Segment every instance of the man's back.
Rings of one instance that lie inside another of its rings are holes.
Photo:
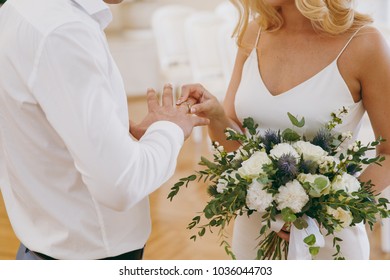
[[[128,133],[129,125],[126,98],[120,73],[110,55],[103,30],[112,17],[109,8],[100,0],[9,0],[0,10],[0,128],[0,160],[4,159],[0,182],[9,217],[16,235],[30,249],[59,259],[93,259],[114,256],[143,247],[150,233],[149,206],[147,196],[174,172],[176,158],[183,141],[183,134],[180,128],[174,124],[166,122],[154,125],[140,142],[132,141]],[[164,169],[155,169],[150,177],[150,166],[155,166],[163,160]]]

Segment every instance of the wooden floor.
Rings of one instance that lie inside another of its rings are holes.
[[[200,168],[197,164],[201,155],[209,155],[208,140],[207,142],[204,130],[201,142],[195,141],[193,137],[187,140],[180,154],[178,162],[177,170],[174,176],[158,190],[151,195],[151,211],[153,227],[152,233],[146,248],[144,258],[156,260],[198,260],[229,259],[225,254],[223,248],[219,246],[219,241],[215,234],[207,234],[201,239],[194,242],[188,238],[196,232],[185,229],[197,211],[201,211],[204,204],[207,200],[206,189],[204,184],[193,184],[188,189],[184,189],[172,202],[166,199],[170,189],[177,180],[192,173],[194,170]],[[2,198],[0,198],[0,259],[14,259],[18,245],[18,241],[13,232],[6,214]],[[371,244],[371,259],[385,259],[390,260],[390,254],[386,254],[381,251],[380,244],[381,233],[379,223],[369,235]],[[129,99],[129,107],[132,117],[135,121],[140,120],[145,113],[146,107],[143,99]]]

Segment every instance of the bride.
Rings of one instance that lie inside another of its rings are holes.
[[[386,139],[390,139],[390,127],[386,116],[390,103],[390,52],[386,42],[379,32],[369,24],[373,21],[369,16],[359,13],[353,9],[353,0],[232,0],[241,11],[240,21],[237,28],[238,42],[239,47],[231,80],[222,106],[215,97],[200,85],[184,85],[178,103],[195,102],[190,112],[210,119],[209,134],[212,140],[217,141],[229,151],[239,148],[239,143],[225,140],[224,130],[228,127],[242,131],[242,120],[251,116],[261,127],[281,130],[291,125],[286,112],[307,118],[305,136],[313,135],[330,117],[330,113],[345,106],[350,112],[338,131],[352,131],[357,134],[363,114],[367,111],[376,137],[381,136]],[[254,259],[256,255],[261,216],[238,216],[235,222],[233,236],[233,249],[237,259]],[[342,239],[342,254],[347,259],[368,259],[370,248],[364,224],[360,224],[354,227],[346,228],[335,234]],[[385,160],[382,167],[375,165],[368,166],[359,178],[364,181],[372,180],[378,193],[390,184],[390,160]],[[325,246],[315,258],[321,259],[332,259],[334,251],[331,237],[325,237]],[[380,145],[376,153],[386,155],[390,154],[390,140]],[[285,240],[289,240],[289,233],[279,225],[272,228]]]

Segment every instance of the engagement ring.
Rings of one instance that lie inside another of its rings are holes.
[[[190,113],[191,111],[191,104],[190,103],[185,101],[186,102],[181,103],[179,106],[185,105],[186,107],[187,105],[187,113]]]

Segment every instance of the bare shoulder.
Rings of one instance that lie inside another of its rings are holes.
[[[373,63],[376,61],[380,60],[382,61],[390,59],[390,52],[389,43],[384,36],[390,37],[390,30],[383,29],[379,29],[373,26],[367,26],[362,28],[355,37],[351,45],[351,49],[359,61],[364,64],[369,63]]]

